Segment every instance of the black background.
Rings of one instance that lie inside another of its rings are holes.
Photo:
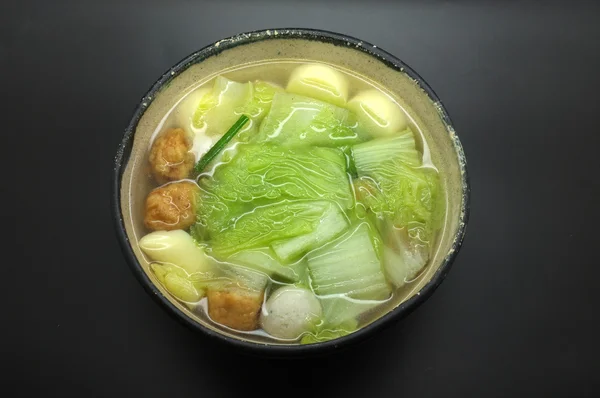
[[[600,147],[597,92],[600,87],[600,9],[591,2],[352,2],[219,1],[203,3],[188,1],[48,1],[3,2],[0,6],[0,53],[2,112],[2,220],[4,257],[2,267],[2,337],[0,344],[2,395],[35,393],[51,396],[248,396],[254,391],[313,396],[600,396],[598,268],[598,151]],[[175,322],[146,295],[129,270],[119,250],[109,209],[113,156],[136,103],[158,77],[181,58],[214,41],[244,31],[275,27],[313,27],[345,33],[372,43],[398,56],[421,74],[444,101],[465,147],[472,184],[472,209],[465,244],[449,276],[433,296],[412,315],[359,346],[327,358],[284,362],[250,357],[216,346]]]

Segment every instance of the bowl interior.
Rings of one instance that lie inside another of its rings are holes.
[[[446,215],[442,229],[437,238],[435,253],[426,269],[401,299],[388,303],[387,313],[400,305],[407,307],[412,298],[423,293],[424,287],[440,283],[448,267],[462,239],[466,214],[467,187],[464,156],[459,142],[440,103],[435,101],[432,93],[403,65],[388,59],[368,44],[361,42],[335,42],[302,38],[282,32],[271,31],[259,40],[246,40],[244,36],[216,43],[209,51],[204,50],[192,56],[183,64],[168,72],[156,91],[144,98],[140,106],[141,117],[133,129],[134,136],[130,154],[125,163],[120,184],[120,196],[121,216],[129,245],[137,260],[137,264],[148,279],[154,284],[151,288],[155,294],[161,295],[175,308],[190,317],[190,322],[199,322],[209,330],[234,339],[240,339],[239,335],[231,333],[206,319],[192,320],[190,310],[169,295],[149,270],[149,262],[140,250],[136,242],[147,232],[143,224],[143,213],[146,193],[151,189],[149,179],[133,177],[148,173],[147,153],[153,136],[164,127],[164,116],[186,93],[219,74],[224,74],[242,79],[255,65],[267,62],[282,62],[289,63],[307,61],[327,63],[341,69],[345,69],[389,93],[408,111],[419,127],[429,146],[432,160],[439,170],[443,188],[446,193]],[[267,343],[261,336],[248,335],[242,338],[249,342]],[[372,48],[377,54],[368,53]]]

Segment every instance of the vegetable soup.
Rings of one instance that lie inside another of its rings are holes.
[[[266,62],[225,71],[184,90],[155,130],[143,160],[145,166],[133,177],[145,188],[143,205],[139,206],[145,231],[137,243],[148,261],[153,279],[198,319],[228,333],[268,343],[305,344],[326,341],[347,335],[369,324],[406,299],[433,256],[437,236],[445,220],[445,194],[427,142],[415,118],[394,95],[357,74],[331,64],[291,61]]]

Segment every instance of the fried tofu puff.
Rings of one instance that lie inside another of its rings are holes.
[[[167,130],[158,136],[152,145],[149,156],[149,160],[152,174],[158,183],[163,184],[170,181],[174,181],[188,178],[194,166],[195,160],[195,156],[190,150],[193,144],[192,138],[181,128],[176,128]]]
[[[199,188],[195,183],[188,181],[183,181],[168,184],[157,188],[148,194],[146,201],[144,223],[147,228],[154,231],[161,230],[165,231],[189,228],[196,220],[196,201],[198,200]]]
[[[231,289],[217,290],[209,289],[207,293],[208,303],[208,313],[212,320],[233,329],[243,331],[250,331],[258,328],[259,313],[263,302],[264,291],[255,291],[242,288],[229,288]]]

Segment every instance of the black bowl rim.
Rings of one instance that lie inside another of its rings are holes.
[[[442,102],[433,90],[418,73],[398,58],[384,50],[365,41],[347,35],[324,30],[300,28],[274,28],[241,33],[213,43],[184,58],[168,70],[154,83],[135,108],[130,122],[125,131],[115,157],[112,181],[111,208],[121,248],[132,271],[147,293],[155,299],[170,315],[192,329],[201,332],[214,340],[238,347],[252,354],[263,354],[284,357],[322,353],[345,347],[363,340],[377,331],[405,317],[431,296],[447,275],[459,251],[465,236],[470,207],[470,185],[464,151],[459,139],[454,133],[453,124]],[[458,229],[455,236],[451,250],[431,279],[418,293],[372,323],[348,335],[330,341],[306,345],[276,345],[240,340],[212,330],[189,317],[166,298],[148,277],[136,258],[127,235],[122,215],[120,190],[123,172],[130,155],[136,126],[158,91],[190,66],[228,49],[258,41],[272,39],[299,39],[317,41],[350,47],[374,57],[392,69],[403,72],[416,81],[438,107],[438,112],[448,131],[454,135],[452,140],[461,170],[462,180],[462,205]]]

